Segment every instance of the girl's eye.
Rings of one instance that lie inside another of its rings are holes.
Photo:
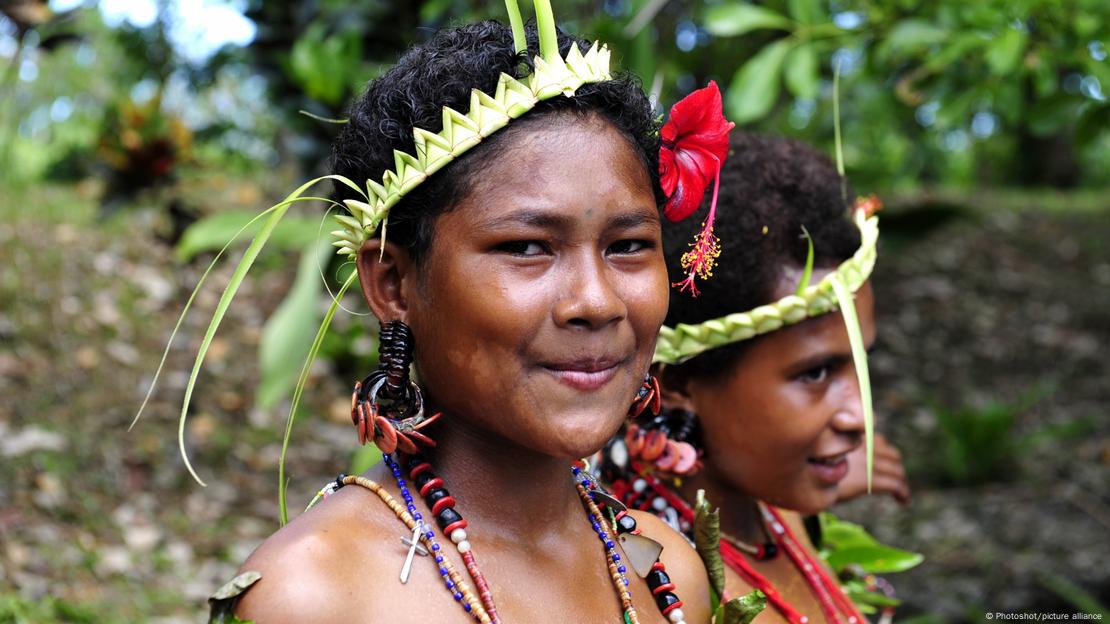
[[[517,256],[529,257],[542,255],[546,252],[546,248],[540,241],[531,241],[523,240],[521,241],[513,241],[502,243],[496,246],[496,250],[505,253]]]
[[[614,254],[631,254],[651,247],[650,241],[629,239],[618,241],[609,246],[608,251]]]
[[[821,383],[827,379],[829,372],[829,366],[825,365],[812,368],[803,372],[797,377],[799,381],[808,384],[817,384]]]

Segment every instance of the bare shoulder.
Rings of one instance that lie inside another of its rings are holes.
[[[373,505],[369,498],[377,498],[359,487],[346,487],[309,511],[298,517],[264,541],[241,566],[240,571],[254,570],[261,574],[261,578],[243,597],[235,611],[241,618],[268,623],[346,620],[354,608],[361,604],[382,605],[389,598],[375,595],[373,588],[385,585],[372,582],[374,574],[384,566],[373,565],[388,556],[380,552],[383,540],[374,538],[389,532],[396,535],[398,526],[385,524],[390,519],[379,511],[393,515],[383,504]]]
[[[691,623],[702,622],[709,622],[711,614],[708,575],[701,559],[692,545],[679,533],[651,513],[629,510],[637,522],[637,526],[642,534],[661,543],[664,548],[661,559],[666,567],[667,574],[676,585],[677,593],[683,602],[682,609],[686,616],[686,621]]]

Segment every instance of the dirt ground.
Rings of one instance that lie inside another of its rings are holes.
[[[0,622],[21,621],[9,613],[30,613],[24,621],[189,622],[202,621],[206,598],[277,524],[277,460],[286,410],[253,407],[258,343],[263,322],[287,288],[295,262],[276,262],[246,283],[210,352],[185,433],[190,456],[209,486],[201,487],[188,478],[177,449],[176,420],[191,358],[220,289],[202,291],[143,420],[127,432],[179,310],[203,265],[178,263],[168,246],[152,242],[158,219],[141,210],[103,225],[41,216],[9,218],[0,225]],[[888,543],[925,553],[924,565],[890,578],[906,602],[899,617],[932,614],[935,621],[982,621],[981,613],[1001,611],[1079,611],[1083,595],[1110,604],[1110,390],[1105,346],[1110,338],[1110,212],[994,211],[921,220],[894,211],[884,223],[884,245],[875,279],[881,339],[872,363],[880,426],[905,452],[915,492],[908,509],[881,498],[858,500],[838,510]],[[347,467],[358,442],[347,417],[349,385],[358,373],[320,362],[315,368],[289,460],[291,508],[308,501],[319,485]],[[1014,424],[990,433],[974,457],[993,457],[984,480],[950,478],[952,448],[936,418],[943,410],[1011,414]],[[231,273],[225,267],[214,276],[218,283]],[[341,315],[340,324],[364,320]]]

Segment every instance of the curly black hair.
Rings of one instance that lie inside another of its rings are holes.
[[[695,324],[772,302],[772,294],[785,267],[803,267],[809,250],[801,229],[804,225],[814,243],[814,267],[831,268],[852,256],[860,244],[859,230],[851,220],[848,199],[855,198],[829,157],[795,140],[734,131],[730,141],[730,152],[722,170],[714,232],[720,240],[722,254],[712,277],[701,284],[697,299],[673,289],[666,324],[672,327],[678,323]],[[681,387],[689,378],[712,380],[727,377],[752,340],[712,349],[680,365],[666,367],[664,379]],[[694,218],[681,222],[664,224],[664,247],[673,282],[682,281],[680,259],[701,226]]]
[[[442,129],[442,108],[447,105],[464,114],[468,109],[473,87],[492,94],[502,72],[519,79],[532,73],[532,60],[539,52],[534,23],[527,26],[528,51],[517,54],[510,27],[491,20],[439,31],[431,40],[408,50],[393,68],[369,84],[366,92],[349,108],[348,121],[334,143],[331,164],[332,173],[345,176],[360,184],[369,179],[380,181],[385,171],[394,167],[394,149],[414,154],[413,130],[416,126],[435,133]],[[580,86],[573,98],[558,96],[544,101],[430,177],[390,210],[388,229],[390,241],[406,246],[418,264],[431,245],[436,217],[468,196],[483,162],[498,157],[510,144],[512,137],[537,124],[551,123],[557,114],[598,115],[613,125],[633,146],[654,185],[657,204],[662,204],[663,195],[658,185],[658,122],[637,78],[629,74],[615,73],[612,80]],[[589,49],[589,42],[559,33],[560,52],[565,56],[573,44],[584,53]],[[333,199],[359,199],[351,188],[337,183]]]

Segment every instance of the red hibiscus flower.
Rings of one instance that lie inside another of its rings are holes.
[[[661,130],[662,145],[659,158],[661,185],[668,198],[664,213],[669,220],[678,221],[690,216],[701,204],[707,185],[717,179],[720,167],[727,155],[729,143],[728,136],[734,124],[723,117],[721,93],[716,83],[711,81],[707,87],[694,91],[673,106],[668,120]]]
[[[702,203],[707,186],[712,180],[714,187],[710,208],[702,229],[689,251],[681,259],[682,268],[687,271],[687,278],[676,285],[684,292],[688,287],[694,297],[699,294],[694,282],[696,277],[709,278],[716,260],[720,253],[719,242],[713,233],[720,169],[727,155],[729,144],[728,135],[735,124],[723,118],[721,94],[715,82],[711,81],[708,86],[692,93],[672,107],[669,119],[661,130],[660,169],[661,186],[668,198],[663,214],[671,221],[679,221],[692,215]]]

